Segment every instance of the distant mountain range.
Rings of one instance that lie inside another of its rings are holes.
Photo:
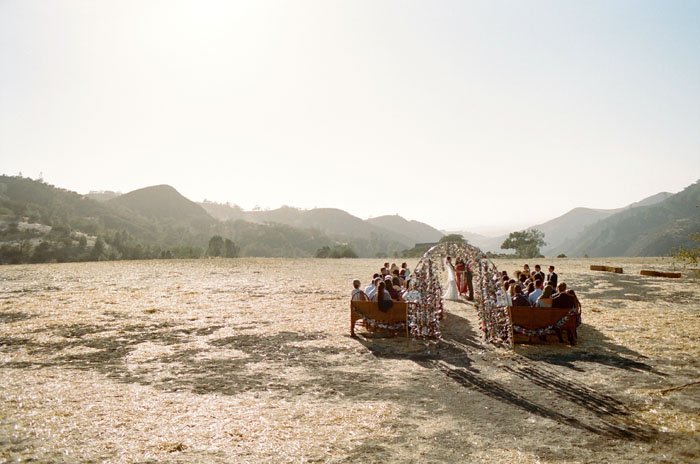
[[[563,215],[541,224],[537,224],[527,228],[541,230],[545,235],[546,246],[542,248],[543,255],[554,256],[562,253],[571,256],[665,256],[675,247],[689,245],[691,233],[700,231],[697,222],[700,211],[694,206],[698,204],[692,193],[699,187],[697,182],[678,194],[662,192],[619,209],[595,209],[579,207],[571,210]],[[500,246],[508,235],[492,236],[485,236],[464,231],[450,231],[450,233],[460,233],[472,244],[486,251],[502,253]],[[651,234],[641,231],[635,235],[624,235],[620,232],[631,226],[627,225],[631,218],[638,218],[639,213],[656,217],[655,233]],[[675,213],[654,213],[672,208]],[[604,249],[597,245],[607,243]]]
[[[151,186],[123,194],[112,192],[93,192],[82,195],[22,177],[0,176],[0,247],[16,247],[22,237],[18,226],[3,229],[3,224],[32,222],[54,230],[43,238],[38,231],[43,227],[33,227],[30,243],[37,245],[63,229],[63,238],[53,238],[67,245],[72,237],[75,247],[81,234],[89,238],[88,246],[99,237],[105,237],[108,249],[117,257],[138,257],[139,253],[161,253],[183,256],[201,254],[212,236],[219,235],[236,243],[242,256],[313,256],[321,247],[350,246],[360,257],[395,256],[419,243],[435,243],[446,233],[419,221],[407,220],[398,215],[377,217],[364,220],[339,209],[323,208],[304,210],[287,206],[272,210],[245,211],[236,205],[208,202],[196,203],[184,197],[173,187],[166,185]],[[647,256],[666,255],[675,247],[689,245],[692,232],[700,232],[700,184],[696,182],[678,194],[663,192],[618,209],[575,208],[560,217],[532,226],[544,232],[547,244],[542,251],[547,257],[563,253],[569,256]],[[508,235],[489,237],[465,231],[448,231],[462,234],[469,242],[485,251],[501,252],[500,246]]]

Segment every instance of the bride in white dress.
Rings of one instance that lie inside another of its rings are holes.
[[[456,283],[456,272],[451,260],[451,257],[448,256],[445,261],[445,266],[448,278],[447,283],[447,290],[445,294],[444,299],[449,300],[459,300],[459,295]]]

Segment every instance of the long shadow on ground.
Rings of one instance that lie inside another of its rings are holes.
[[[340,394],[358,400],[376,400],[376,394],[366,386],[377,384],[376,372],[343,373],[344,359],[333,361],[335,354],[356,355],[331,343],[315,343],[330,337],[324,332],[283,332],[257,334],[245,333],[223,338],[211,337],[222,325],[196,327],[169,322],[123,325],[122,320],[111,323],[48,326],[41,331],[50,335],[45,343],[26,336],[0,338],[3,350],[26,350],[36,361],[3,363],[1,369],[55,367],[97,371],[116,381],[146,385],[165,391],[188,391],[201,394],[210,393],[233,395],[248,391],[276,391],[283,396],[313,393],[321,397]],[[467,320],[448,313],[443,337],[438,350],[407,353],[396,348],[384,349],[380,340],[357,338],[363,346],[376,357],[410,359],[425,368],[440,372],[460,385],[520,410],[601,436],[637,440],[649,440],[656,432],[633,421],[623,402],[569,378],[549,366],[554,358],[543,360],[518,355],[505,357],[497,365],[474,362],[474,353],[493,349],[483,345],[480,333],[475,332]],[[528,382],[562,401],[579,408],[580,414],[562,412],[563,408],[544,406],[539,398],[529,398],[522,393],[521,382]],[[169,348],[131,366],[128,360],[130,355],[146,342]],[[614,344],[609,344],[605,364],[622,369],[646,369],[644,363],[608,362],[616,356]],[[392,384],[381,387],[384,395],[401,399],[410,387]],[[495,368],[521,380],[513,386],[497,381],[488,373]],[[213,349],[236,354],[235,356],[211,358],[206,355]],[[286,369],[302,369],[301,379],[294,380],[285,374]],[[197,337],[206,337],[205,346],[190,343]]]
[[[560,402],[567,402],[580,408],[581,414],[560,412],[565,408],[543,406],[540,398],[528,398],[523,393],[522,382],[518,382],[515,389],[509,385],[491,379],[472,359],[474,352],[492,349],[482,343],[481,335],[473,330],[467,320],[456,315],[448,313],[444,326],[448,328],[443,337],[439,351],[432,350],[430,354],[411,354],[403,356],[416,362],[426,368],[437,370],[464,387],[473,390],[528,413],[604,437],[632,440],[647,441],[655,437],[656,431],[634,421],[629,411],[623,402],[607,394],[601,393],[584,384],[563,375],[538,360],[516,355],[500,361],[498,366],[489,365],[488,367],[504,370],[512,375],[539,387],[550,395],[556,396]],[[360,340],[376,357],[401,357],[396,352],[386,353],[371,340]],[[619,368],[654,370],[644,363],[619,361],[613,363],[605,362]],[[614,354],[609,354],[606,360],[617,359]],[[612,344],[607,348],[613,352]]]

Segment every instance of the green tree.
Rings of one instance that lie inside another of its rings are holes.
[[[543,232],[537,229],[530,229],[511,233],[510,233],[508,238],[503,242],[500,248],[503,249],[514,249],[516,257],[521,258],[534,258],[541,256],[540,247],[546,245]]]
[[[438,243],[453,242],[464,243],[468,243],[466,239],[460,234],[449,234],[444,236],[440,239]]]
[[[693,248],[687,248],[683,247],[676,249],[673,255],[676,260],[689,264],[696,265],[700,262],[700,246],[697,246]],[[700,245],[700,233],[695,233],[690,236],[691,240],[692,240]]]
[[[211,257],[216,257],[223,256],[225,244],[223,238],[219,235],[211,237],[206,254]]]
[[[90,260],[95,261],[100,261],[106,259],[106,247],[105,243],[101,237],[97,237],[97,238],[89,256]]]
[[[52,256],[52,249],[51,244],[47,241],[43,241],[34,248],[31,258],[31,263],[42,263],[51,261]]]
[[[238,246],[231,240],[227,238],[227,239],[224,240],[224,256],[228,258],[233,258],[238,257],[240,251]]]
[[[335,258],[357,258],[357,255],[352,248],[346,244],[341,245],[337,245],[332,249],[330,257]]]
[[[331,253],[331,250],[329,246],[322,246],[324,247],[318,249],[315,254],[316,259],[317,258],[329,258]]]

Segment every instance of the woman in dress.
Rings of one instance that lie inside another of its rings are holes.
[[[459,300],[459,294],[457,289],[456,280],[456,272],[454,267],[452,263],[451,257],[448,256],[445,261],[445,265],[448,278],[447,285],[447,290],[444,299],[449,300]]]

